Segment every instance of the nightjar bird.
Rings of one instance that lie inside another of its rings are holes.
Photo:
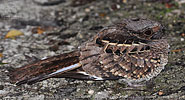
[[[56,56],[35,62],[16,69],[9,73],[10,78],[12,83],[16,83],[17,85],[26,84],[31,84],[50,78],[71,78],[87,80],[110,80],[123,79],[129,82],[138,82],[145,81],[149,80],[160,73],[164,68],[168,61],[168,57],[169,45],[167,41],[164,37],[164,30],[163,26],[159,23],[148,19],[136,18],[129,19],[125,19],[116,24],[107,27],[98,32],[98,34],[88,41],[80,45],[78,49],[68,53],[66,53]]]

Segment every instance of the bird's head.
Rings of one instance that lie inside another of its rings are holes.
[[[163,26],[158,22],[147,19],[135,18],[131,18],[133,19],[128,19],[122,20],[124,21],[121,23],[126,23],[124,27],[128,30],[128,34],[132,35],[130,36],[135,36],[140,39],[148,40],[152,40],[161,39],[163,37],[164,33],[164,31],[165,31]]]
[[[136,44],[140,43],[144,43],[146,44],[152,41],[159,40],[157,39],[162,39],[164,35],[164,27],[158,22],[147,19],[137,18],[132,18],[130,19],[125,19],[122,21],[111,26],[105,28],[101,30],[97,36],[96,37],[96,42],[99,44],[103,43],[101,42],[103,41],[107,43],[127,44],[131,44],[136,43]]]

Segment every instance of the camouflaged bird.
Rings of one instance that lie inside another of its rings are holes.
[[[102,30],[90,40],[82,44],[77,50],[49,58],[18,68],[9,74],[11,79],[13,83],[19,85],[27,83],[27,84],[31,84],[50,78],[73,78],[87,80],[85,79],[92,80],[108,80],[123,79],[129,82],[139,82],[143,81],[148,80],[158,75],[167,63],[168,57],[169,45],[164,37],[164,29],[160,23],[151,20],[138,18],[134,18],[130,19],[125,19],[119,23],[113,25],[102,29]]]

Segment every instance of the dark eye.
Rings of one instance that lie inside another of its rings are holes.
[[[153,32],[150,30],[148,30],[143,33],[148,36],[151,35],[152,35]]]

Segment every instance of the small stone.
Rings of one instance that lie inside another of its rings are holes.
[[[94,93],[94,90],[90,90],[87,92],[91,95],[95,94]]]
[[[92,84],[94,82],[92,81],[87,81],[88,84]]]
[[[182,41],[184,41],[184,38],[179,39]]]
[[[114,4],[112,5],[110,10],[112,10],[112,11],[120,9],[120,5],[116,4]]]
[[[81,89],[79,88],[75,91],[79,92]]]
[[[90,10],[91,9],[87,8],[86,7],[85,12],[90,12]]]
[[[107,15],[106,20],[110,20],[110,16],[109,18]]]

